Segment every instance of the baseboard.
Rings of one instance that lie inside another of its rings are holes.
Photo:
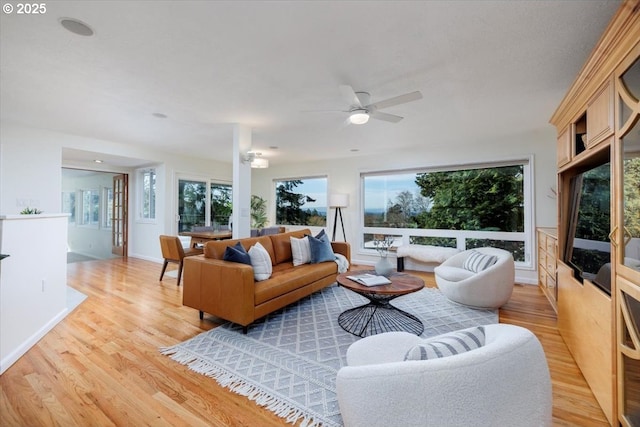
[[[21,357],[42,338],[57,325],[60,321],[64,319],[68,313],[68,308],[65,307],[62,311],[55,316],[34,334],[17,347],[16,349],[0,360],[0,374],[3,373]]]

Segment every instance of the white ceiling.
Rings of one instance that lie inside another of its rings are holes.
[[[617,9],[620,1],[587,1],[195,1],[49,1],[44,15],[1,14],[0,23],[0,118],[3,123],[13,123],[225,161],[232,159],[232,123],[247,124],[253,128],[253,146],[274,164],[375,154],[421,146],[451,146],[549,128],[549,119]],[[406,118],[397,124],[372,120],[364,126],[342,126],[347,114],[303,111],[347,108],[338,87],[349,83],[355,90],[370,92],[373,102],[420,89],[425,99],[383,110]],[[90,38],[67,32],[58,22],[61,17],[73,17],[89,24],[96,33]],[[64,151],[69,160],[83,153],[77,149]],[[167,119],[155,118],[152,113],[166,113]]]

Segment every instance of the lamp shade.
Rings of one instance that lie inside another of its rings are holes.
[[[349,194],[336,193],[335,194],[331,194],[329,197],[329,207],[334,207],[332,208],[340,207],[340,208],[344,207],[348,207],[349,201]]]

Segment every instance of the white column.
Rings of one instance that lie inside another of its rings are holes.
[[[248,237],[250,236],[250,210],[251,188],[251,167],[249,162],[243,162],[244,157],[251,148],[252,144],[252,133],[250,127],[242,124],[234,124],[233,145],[233,208],[232,219],[233,223],[232,234],[234,239]]]

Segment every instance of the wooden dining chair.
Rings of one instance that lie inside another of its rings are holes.
[[[203,253],[203,249],[197,248],[189,248],[185,249],[182,244],[178,236],[160,235],[160,244],[164,261],[159,281],[162,281],[166,269],[169,262],[176,263],[179,265],[177,279],[177,284],[179,287],[181,278],[183,266],[183,259],[188,256],[199,255]]]

